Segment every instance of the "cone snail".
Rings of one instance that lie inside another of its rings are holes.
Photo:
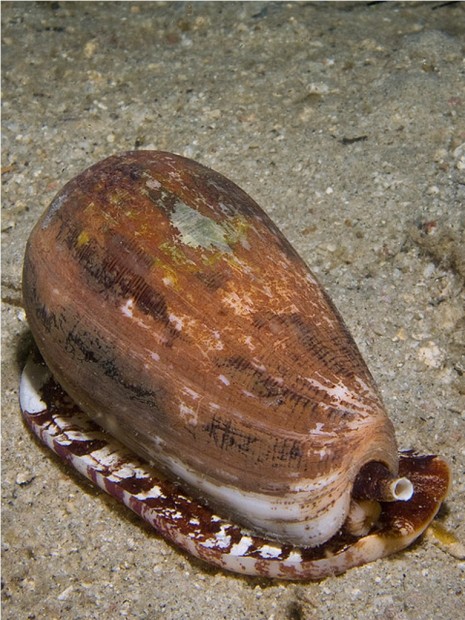
[[[451,478],[446,462],[439,457],[398,451],[393,428],[368,369],[334,305],[307,266],[263,210],[242,190],[222,175],[191,160],[167,152],[135,151],[108,157],[73,179],[58,193],[29,236],[24,263],[23,294],[28,321],[40,354],[32,353],[23,372],[20,389],[21,408],[27,424],[40,439],[67,462],[146,519],[165,538],[198,557],[232,572],[295,580],[318,579],[376,559],[408,546],[431,522],[447,494]]]

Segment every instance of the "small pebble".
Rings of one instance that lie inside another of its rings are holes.
[[[24,486],[28,484],[33,480],[35,476],[30,472],[25,470],[18,473],[15,480],[16,484],[20,486]]]

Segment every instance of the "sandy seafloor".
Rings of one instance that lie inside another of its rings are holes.
[[[136,148],[164,149],[189,156],[224,173],[249,192],[274,219],[322,281],[342,313],[380,387],[402,447],[443,454],[454,468],[454,486],[438,520],[461,540],[465,540],[465,323],[464,300],[465,260],[464,216],[465,194],[465,9],[461,3],[423,3],[149,2],[119,3],[6,2],[2,4],[3,82],[3,332],[2,348],[3,512],[3,619],[229,619],[458,619],[465,608],[465,563],[427,537],[403,553],[316,583],[296,584],[238,577],[206,566],[167,544],[134,515],[62,465],[25,430],[18,407],[18,376],[30,338],[20,293],[22,259],[28,232],[61,185],[88,166],[113,152]]]

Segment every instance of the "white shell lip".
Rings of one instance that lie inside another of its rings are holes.
[[[347,487],[346,491],[333,501],[325,503],[325,509],[313,515],[312,506],[308,502],[310,496],[308,492],[296,492],[291,489],[289,494],[279,496],[256,493],[219,484],[188,468],[177,459],[169,457],[169,470],[190,486],[203,492],[220,507],[226,507],[226,512],[254,530],[265,534],[270,538],[308,547],[315,547],[325,542],[338,532],[343,524],[349,509],[351,487]],[[329,488],[339,480],[335,473],[325,481],[321,480],[318,486]]]

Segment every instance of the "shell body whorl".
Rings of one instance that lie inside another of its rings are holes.
[[[271,538],[308,547],[320,545],[337,533],[348,516],[354,480],[366,463],[381,462],[394,476],[399,468],[395,435],[371,376],[336,309],[311,272],[269,218],[247,194],[223,176],[195,162],[168,153],[139,151],[113,156],[89,168],[65,186],[36,225],[28,243],[24,267],[23,289],[28,320],[39,348],[52,373],[75,402],[99,424],[136,453],[176,479],[218,511]]]

